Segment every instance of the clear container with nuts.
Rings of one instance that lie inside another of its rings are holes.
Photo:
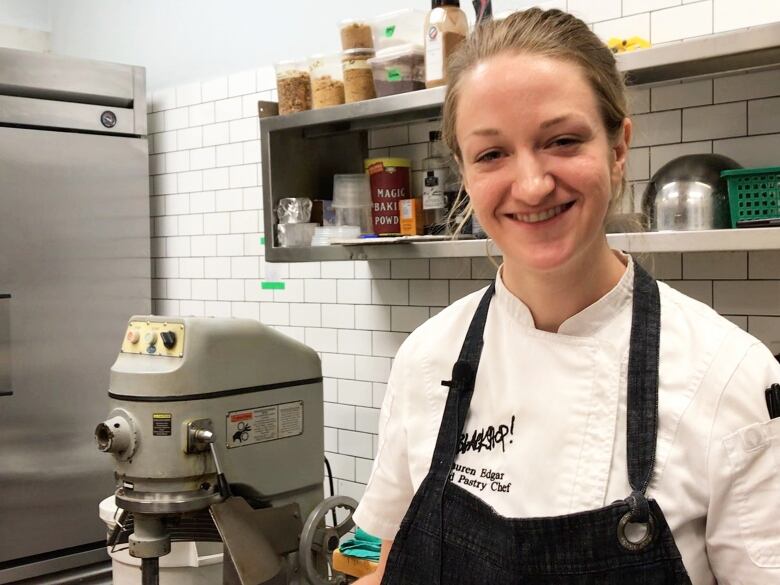
[[[340,31],[342,50],[348,50],[362,48],[373,48],[373,31],[370,23],[350,19],[340,22]]]
[[[345,94],[341,58],[339,54],[332,55],[315,55],[309,59],[309,68],[311,79],[312,103],[313,110],[345,103]]]
[[[308,64],[304,61],[286,61],[275,64],[279,111],[280,115],[304,111],[312,108],[311,84]]]
[[[374,51],[371,49],[353,49],[342,52],[342,61],[345,97],[345,102],[350,103],[375,98],[376,93],[372,68],[368,60],[374,56]]]

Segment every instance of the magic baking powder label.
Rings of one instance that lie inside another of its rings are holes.
[[[303,401],[292,402],[228,412],[226,416],[226,448],[232,448],[297,436],[303,434]]]
[[[366,171],[369,175],[372,204],[372,221],[374,233],[378,235],[400,235],[399,200],[411,198],[410,177],[410,163],[407,159],[387,158],[378,159],[368,159],[364,162]]]

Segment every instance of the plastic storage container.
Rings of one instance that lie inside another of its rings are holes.
[[[316,55],[311,57],[309,61],[309,70],[311,78],[312,108],[316,109],[338,105],[345,103],[344,85],[341,58],[340,53],[330,55]]]
[[[374,49],[362,49],[351,49],[343,52],[342,57],[342,64],[344,84],[345,103],[351,103],[371,99],[376,97],[376,93],[373,74],[369,59],[373,58],[375,54]]]
[[[279,114],[288,114],[312,109],[311,84],[308,63],[304,61],[286,61],[275,64]]]
[[[318,227],[316,223],[281,223],[277,225],[277,239],[281,247],[310,247],[315,228]]]
[[[350,19],[341,22],[339,26],[342,49],[347,50],[362,48],[373,48],[373,32],[371,24],[369,22]]]
[[[338,174],[334,176],[333,202],[336,218],[336,224],[340,226],[359,226],[361,234],[373,234],[371,210],[372,204],[370,190],[370,182],[368,174]]]
[[[766,227],[780,224],[780,167],[766,167],[762,168],[740,169],[722,171],[720,176],[727,180],[730,211],[732,227]]]
[[[330,245],[333,241],[338,240],[353,239],[359,237],[361,229],[357,226],[351,226],[343,225],[341,226],[322,226],[315,228],[314,235],[311,244],[313,247],[318,246],[325,246]]]
[[[367,61],[372,67],[375,88],[379,97],[398,94],[425,88],[425,68],[424,57],[425,51],[423,46],[419,45],[406,44],[378,51],[375,57]]]
[[[393,46],[408,44],[424,44],[424,26],[427,12],[413,9],[404,9],[376,16],[371,22],[373,31],[374,46],[377,50]]]

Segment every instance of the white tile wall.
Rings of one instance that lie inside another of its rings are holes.
[[[264,262],[260,159],[256,101],[274,98],[272,69],[267,67],[153,92],[149,115],[154,309],[157,313],[253,317],[319,350],[324,374],[325,448],[336,478],[337,491],[359,497],[369,476],[375,450],[378,419],[394,354],[412,329],[450,303],[488,283],[497,269],[487,258],[452,258],[270,264]],[[651,175],[672,158],[691,153],[724,153],[746,166],[776,166],[780,149],[780,69],[631,89],[628,93],[636,127],[629,172],[640,194]],[[780,251],[646,255],[640,259],[659,279],[708,304],[761,339],[775,353],[780,352]],[[654,43],[668,42],[739,26],[780,20],[776,2],[717,0],[685,2],[681,0],[568,0],[568,9],[580,11],[601,36],[649,36]],[[368,134],[371,154],[397,153],[412,156],[419,168],[430,130],[439,128],[437,120],[381,128]],[[283,280],[284,290],[263,290],[262,280]]]

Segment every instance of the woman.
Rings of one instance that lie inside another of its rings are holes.
[[[451,63],[443,131],[460,169],[476,215],[503,252],[504,263],[493,285],[455,303],[417,329],[398,351],[380,418],[380,443],[373,472],[355,518],[359,526],[385,540],[378,571],[358,583],[404,584],[516,583],[583,584],[780,584],[780,418],[769,422],[762,390],[780,379],[780,368],[764,346],[705,306],[652,279],[632,258],[609,249],[603,228],[610,208],[622,191],[632,127],[614,57],[584,23],[560,11],[532,9],[484,26],[467,41]]]

